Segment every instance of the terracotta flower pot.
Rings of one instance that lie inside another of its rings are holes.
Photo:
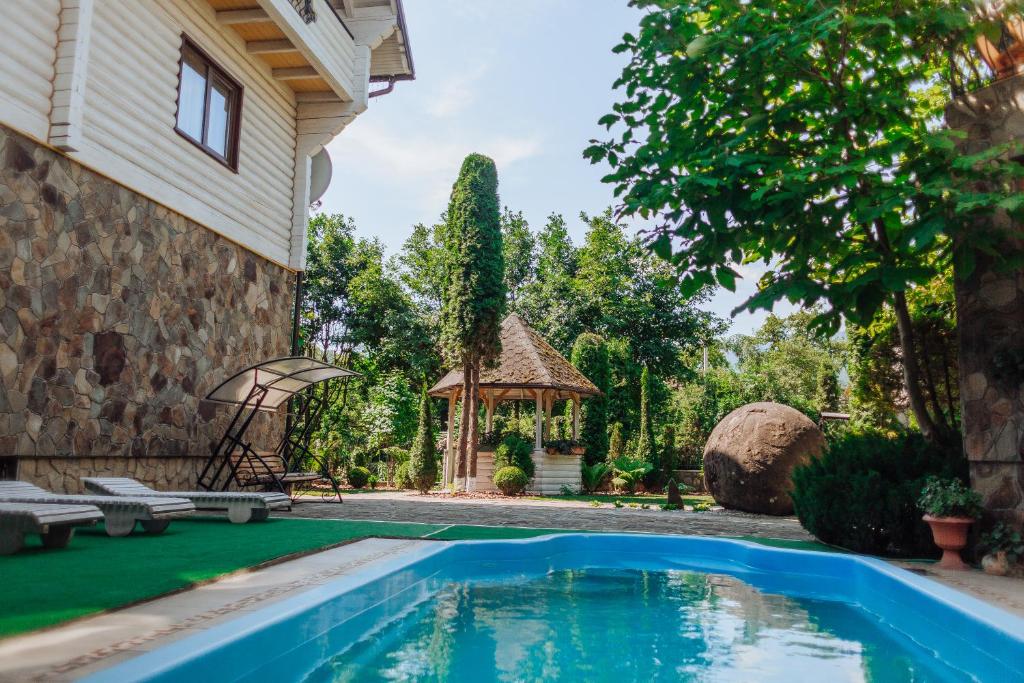
[[[956,570],[965,570],[969,569],[960,556],[960,551],[966,546],[969,527],[974,522],[974,518],[944,517],[934,517],[930,515],[924,515],[923,519],[928,523],[932,531],[935,544],[944,552],[937,566],[945,569]]]
[[[576,455],[581,455],[585,454],[585,447],[581,446],[576,446],[571,448],[571,454]]]

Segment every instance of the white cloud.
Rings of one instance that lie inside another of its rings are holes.
[[[435,215],[444,207],[463,160],[468,153],[477,152],[492,157],[497,165],[500,179],[502,172],[509,167],[539,155],[542,149],[541,137],[501,135],[490,138],[471,134],[453,135],[434,135],[424,131],[388,128],[371,121],[358,121],[358,134],[340,136],[328,146],[338,177],[351,176],[385,182],[397,192],[413,197],[425,216]]]
[[[473,70],[460,72],[442,82],[432,95],[430,102],[426,106],[428,113],[439,118],[450,118],[460,113],[466,109],[474,102],[479,91],[477,84],[483,77],[488,69],[488,64],[480,64]]]

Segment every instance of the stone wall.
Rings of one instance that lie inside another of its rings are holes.
[[[996,266],[986,254],[975,251],[976,267],[968,277],[958,273],[955,284],[959,335],[959,364],[964,447],[970,461],[972,486],[983,495],[986,507],[998,516],[1024,522],[1024,375],[1006,369],[1013,358],[1024,360],[1024,273],[1020,270],[1007,271]],[[954,102],[947,108],[946,117],[949,127],[967,132],[963,151],[973,153],[1013,140],[1024,141],[1024,76],[1017,76],[991,85]],[[1005,253],[1020,253],[1024,243],[1019,237],[1020,226],[1010,225],[1005,215],[996,218],[1008,232],[1004,248]]]
[[[193,486],[197,467],[224,426],[230,409],[199,401],[220,381],[257,360],[288,354],[295,278],[290,272],[126,188],[4,127],[0,131],[0,454],[19,456],[19,476],[74,491],[78,476],[94,472],[134,474],[157,486]],[[257,426],[258,443],[275,446],[284,418],[270,415]]]

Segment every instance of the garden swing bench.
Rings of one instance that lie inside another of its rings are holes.
[[[235,412],[222,437],[214,448],[199,477],[199,486],[206,491],[228,491],[232,485],[243,488],[259,487],[284,493],[295,484],[328,479],[339,502],[341,498],[339,483],[323,459],[309,449],[309,440],[321,419],[325,408],[338,394],[345,379],[359,373],[308,357],[295,356],[269,360],[246,368],[223,382],[207,395],[203,400],[235,407]],[[276,412],[283,403],[290,406],[289,418],[284,435],[273,450],[258,450],[246,435],[258,412]],[[302,471],[309,464],[315,465],[319,472]]]

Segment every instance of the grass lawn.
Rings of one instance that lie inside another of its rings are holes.
[[[15,555],[0,558],[0,638],[42,628],[146,600],[266,562],[372,536],[447,540],[527,538],[566,530],[337,520],[273,519],[258,524],[232,525],[223,518],[198,518],[174,522],[162,536],[150,536],[140,533],[124,538],[108,538],[100,527],[80,529],[67,549],[43,551],[36,536],[28,536],[25,550]],[[750,538],[755,541],[782,547],[834,551],[820,544]],[[635,496],[618,498],[651,501],[656,496]]]
[[[617,500],[625,504],[631,503],[648,504],[652,507],[668,503],[666,495],[643,494],[627,495],[602,494],[561,495],[543,496],[528,496],[529,500],[595,502],[612,505]],[[684,504],[692,506],[696,503],[703,502],[714,504],[714,499],[709,495],[682,495]]]

